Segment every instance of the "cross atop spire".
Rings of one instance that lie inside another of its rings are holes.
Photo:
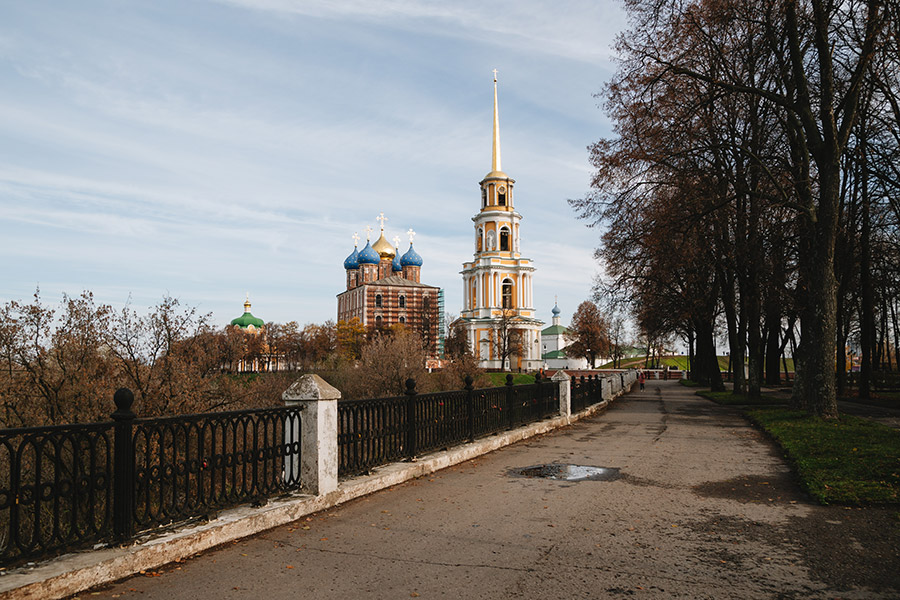
[[[352,238],[354,241],[354,245],[355,247],[358,246],[358,241],[359,243],[360,238],[359,234],[356,232],[355,231],[352,237]]]
[[[388,220],[390,220],[386,217],[385,217],[383,212],[381,212],[377,218],[375,219],[381,222],[381,230],[383,233],[384,227],[384,222]]]
[[[414,238],[416,234],[412,228],[411,228],[406,232],[412,245]]]
[[[372,231],[373,231],[372,227],[367,225],[365,229],[367,242],[370,241],[370,236]]]
[[[493,69],[494,81],[496,84],[497,80],[497,75],[498,71],[495,67],[495,69]]]
[[[394,242],[395,247],[399,248],[400,243],[401,239],[399,235],[395,235],[392,241]]]

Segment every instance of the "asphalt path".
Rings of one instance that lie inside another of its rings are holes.
[[[425,477],[359,499],[293,523],[101,589],[79,594],[80,598],[204,599],[385,598],[690,598],[741,599],[764,598],[900,598],[900,570],[897,510],[818,507],[800,492],[778,450],[736,410],[709,402],[673,381],[650,381],[644,392],[634,392],[620,399],[605,413]],[[618,468],[612,479],[575,481],[518,475],[519,470],[542,465]]]

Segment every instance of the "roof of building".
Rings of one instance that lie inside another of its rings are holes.
[[[380,263],[380,255],[373,249],[371,244],[368,241],[363,250],[358,253],[358,262],[360,265],[365,264],[374,264],[376,265]]]
[[[557,350],[542,354],[542,359],[563,359],[568,358],[564,350]]]
[[[569,330],[565,327],[560,325],[552,325],[540,331],[542,335],[550,336],[555,335],[562,335],[567,334]]]
[[[345,259],[343,264],[345,269],[349,270],[353,269],[357,269],[359,266],[359,260],[358,262],[359,252],[355,246],[353,252]]]
[[[251,304],[248,297],[244,304],[244,313],[239,317],[232,320],[231,325],[237,326],[243,329],[246,329],[252,326],[256,328],[262,328],[266,323],[261,319],[254,316],[250,313]]]
[[[414,250],[412,242],[411,241],[409,249],[401,258],[401,266],[416,266],[421,267],[423,263],[422,257]]]
[[[360,284],[355,290],[369,286],[375,286],[417,288],[425,288],[429,289],[440,290],[438,286],[429,285],[409,280],[397,275],[392,275],[381,279],[370,282]],[[337,296],[352,292],[352,289],[341,292]]]
[[[363,285],[386,285],[404,287],[422,287],[440,289],[438,287],[416,282],[396,275],[392,275]]]
[[[382,259],[386,258],[393,259],[396,253],[394,248],[386,238],[385,240],[383,229],[381,235],[372,246],[372,247],[379,255]]]

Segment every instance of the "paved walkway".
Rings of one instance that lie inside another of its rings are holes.
[[[204,599],[357,598],[740,598],[900,598],[900,567],[896,510],[821,508],[808,502],[791,481],[789,470],[770,443],[735,411],[710,403],[672,381],[649,381],[646,390],[623,397],[606,413],[426,477],[351,502],[303,520],[92,593],[81,593],[80,598]],[[512,476],[509,470],[548,463],[620,468],[621,478],[611,481],[568,481]]]

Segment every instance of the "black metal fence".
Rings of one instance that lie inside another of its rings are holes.
[[[602,390],[603,380],[596,374],[588,377],[582,376],[572,379],[570,390],[571,396],[570,405],[573,413],[583,410],[589,406],[602,400]]]
[[[414,380],[408,380],[406,394],[399,397],[338,402],[339,475],[343,477],[361,474],[376,466],[447,448],[526,423],[538,421],[559,414],[558,385],[538,377],[535,384],[513,386],[511,374],[505,387],[474,390],[471,378],[467,378],[465,390],[427,394],[417,394]]]
[[[157,527],[201,517],[220,509],[300,489],[301,407],[290,407],[139,419],[132,413],[133,394],[124,388],[116,392],[113,422],[0,430],[0,563],[5,565],[87,546],[131,539],[135,534]],[[442,449],[559,414],[559,387],[537,375],[535,384],[514,386],[510,374],[504,387],[475,390],[469,377],[464,390],[418,395],[413,380],[408,380],[406,394],[402,397],[338,402],[339,477],[361,474],[374,467]],[[597,376],[571,381],[571,404],[573,413],[601,400],[602,382]]]
[[[154,419],[137,419],[131,409],[133,394],[125,388],[116,392],[114,422],[0,430],[0,562],[6,564],[99,543],[128,540],[137,531],[205,515],[214,510],[293,490],[300,487],[300,408],[283,408],[227,412]]]

